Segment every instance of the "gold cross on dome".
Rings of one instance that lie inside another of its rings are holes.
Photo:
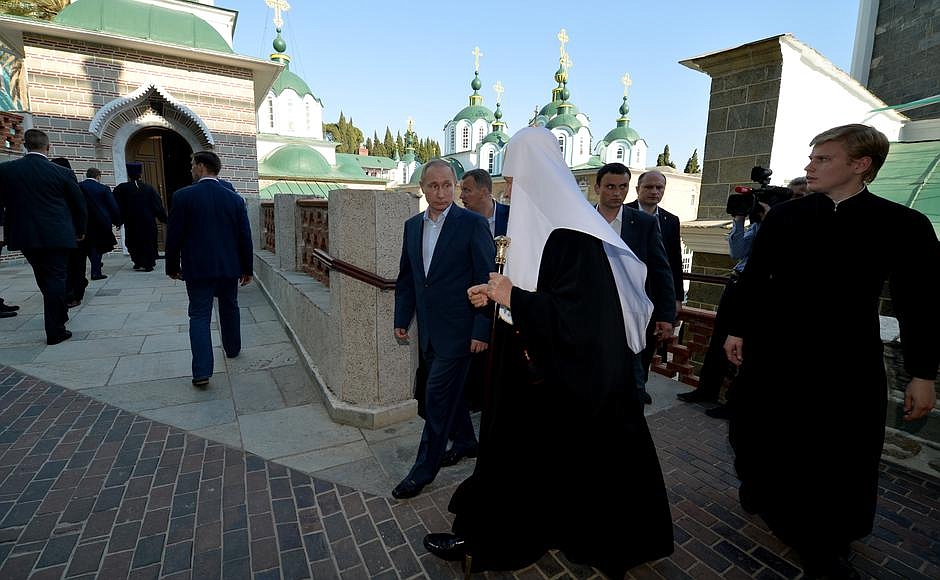
[[[560,60],[560,64],[561,64],[565,72],[566,72],[573,66],[573,62],[570,57],[567,53],[562,56]]]
[[[479,71],[479,63],[480,57],[484,55],[483,54],[480,50],[478,46],[474,48],[474,49],[471,53],[475,58],[475,71]]]
[[[283,21],[281,17],[281,11],[287,12],[286,11],[290,10],[290,6],[287,0],[265,0],[267,6],[274,9],[275,13],[274,22],[275,26],[279,29],[283,27]]]
[[[560,52],[561,56],[565,56],[565,45],[570,41],[566,31],[563,27],[557,35],[557,39],[561,42]]]
[[[501,102],[501,96],[505,89],[502,84],[498,79],[497,82],[493,85],[493,89],[497,96],[496,100],[497,104]]]
[[[626,97],[628,93],[629,88],[632,84],[632,80],[629,74],[626,72],[620,80],[624,87],[624,96]]]
[[[409,116],[407,120],[407,131],[409,132],[413,132],[413,128],[414,120],[413,118]]]

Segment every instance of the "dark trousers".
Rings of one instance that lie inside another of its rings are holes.
[[[55,339],[61,337],[65,332],[65,326],[68,316],[65,297],[69,250],[65,248],[40,248],[38,249],[23,249],[22,253],[32,267],[37,284],[43,297],[44,307],[44,327],[48,339]]]
[[[85,275],[85,269],[87,249],[83,247],[68,250],[68,256],[66,282],[66,301],[70,302],[83,300],[88,281]]]
[[[728,282],[720,298],[716,313],[713,330],[701,369],[698,390],[714,399],[718,398],[722,386],[726,377],[733,377],[735,373],[734,367],[728,360],[723,347],[728,335],[727,324],[722,314],[730,309],[735,294],[736,278],[732,278]]]
[[[90,274],[93,278],[102,276],[102,253],[92,244],[88,249],[88,259],[90,263]]]
[[[439,471],[442,458],[445,452],[449,436],[454,440],[453,449],[462,451],[475,447],[477,442],[469,412],[463,397],[463,389],[471,359],[470,354],[456,358],[438,357],[432,350],[424,353],[424,360],[428,373],[425,396],[425,423],[415,463],[408,476],[420,485],[425,485],[433,481]]]
[[[190,320],[189,328],[192,356],[192,375],[194,379],[211,378],[214,365],[210,326],[214,298],[218,298],[219,308],[219,323],[223,349],[228,357],[236,356],[241,351],[240,322],[240,314],[237,300],[238,278],[215,278],[211,279],[186,280],[186,285],[189,302],[188,312]]]

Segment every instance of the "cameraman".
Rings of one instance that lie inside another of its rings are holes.
[[[691,403],[710,402],[718,402],[720,391],[726,377],[734,374],[734,367],[729,362],[724,350],[724,345],[728,332],[722,313],[730,308],[738,278],[746,265],[753,241],[759,229],[761,221],[770,207],[767,203],[755,201],[747,215],[734,215],[732,228],[727,237],[731,257],[737,260],[719,301],[712,334],[700,372],[699,385],[695,390],[677,395],[678,400]],[[714,418],[728,418],[728,406],[722,405],[713,409],[706,410],[706,414]],[[749,219],[750,225],[745,228],[745,218]]]

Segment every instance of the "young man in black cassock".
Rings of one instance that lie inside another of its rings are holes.
[[[807,577],[859,578],[848,559],[850,543],[872,532],[878,489],[879,462],[885,431],[887,388],[879,326],[879,296],[886,280],[890,282],[892,303],[899,322],[906,369],[913,378],[907,387],[904,407],[908,421],[924,416],[933,408],[940,347],[935,338],[940,319],[936,298],[936,269],[940,261],[940,245],[929,221],[923,214],[875,195],[867,188],[884,162],[890,145],[883,134],[866,125],[845,125],[815,136],[806,175],[813,194],[775,206],[765,217],[740,280],[734,307],[728,313],[727,357],[741,368],[730,402],[733,412],[729,431],[740,483],[739,498],[746,511],[759,514],[779,538],[797,550]]]

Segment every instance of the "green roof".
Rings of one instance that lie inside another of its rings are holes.
[[[608,133],[603,140],[605,143],[609,144],[616,140],[620,139],[628,141],[632,145],[636,143],[640,138],[640,137],[637,131],[627,125],[620,125]]]
[[[327,199],[331,190],[348,188],[344,184],[329,182],[308,182],[278,181],[267,186],[260,191],[260,197],[263,199],[272,199],[275,194],[287,194],[308,196],[312,196]]]
[[[495,117],[492,111],[483,105],[472,105],[464,108],[453,118],[453,121],[466,120],[472,122],[478,119],[484,119],[488,122],[491,123],[495,121]]]
[[[275,150],[266,156],[259,164],[259,175],[263,177],[345,180],[352,180],[363,183],[386,183],[386,180],[367,176],[360,165],[354,160],[352,155],[337,155],[337,165],[333,168],[321,154],[311,147],[301,144],[287,144]]]
[[[285,68],[280,72],[273,85],[271,90],[278,96],[286,89],[291,89],[303,99],[306,95],[310,95],[322,105],[322,102],[314,95],[306,82],[296,74]]]
[[[908,143],[891,143],[888,156],[877,177],[870,186],[871,191],[880,196],[914,209],[926,215],[933,225],[936,233],[940,236],[940,140]]]
[[[502,147],[507,144],[510,138],[507,134],[501,131],[493,131],[485,136],[482,143],[495,143],[498,147]]]
[[[193,14],[133,0],[76,0],[61,11],[53,20],[59,24],[94,31],[219,52],[230,53],[235,52],[217,31],[205,21]]]
[[[560,127],[567,127],[576,133],[583,125],[574,114],[562,114],[556,116],[549,121],[546,126],[549,129]]]
[[[337,153],[337,157],[338,159],[343,156],[350,156],[363,168],[377,168],[387,170],[397,168],[397,162],[393,159],[386,156],[382,156],[360,155]]]

